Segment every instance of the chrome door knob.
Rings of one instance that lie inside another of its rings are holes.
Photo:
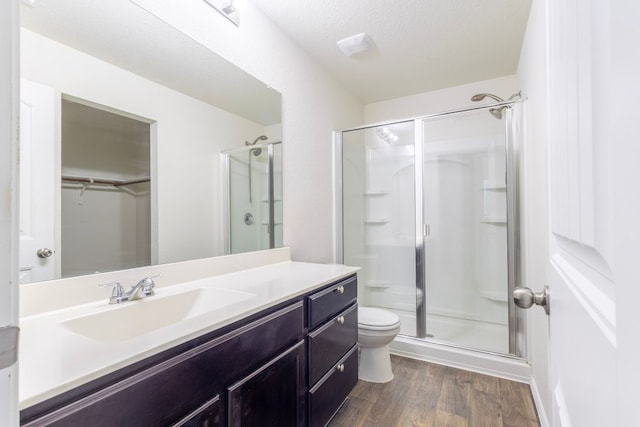
[[[54,251],[48,248],[40,248],[42,249],[38,249],[36,253],[38,257],[44,259],[52,256]]]
[[[549,291],[548,286],[545,286],[542,292],[534,293],[529,287],[519,287],[513,290],[513,298],[516,305],[521,308],[529,308],[535,304],[544,308],[546,314],[548,315],[550,310]]]

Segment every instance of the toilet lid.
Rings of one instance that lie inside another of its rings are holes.
[[[361,325],[377,327],[393,326],[401,322],[399,318],[394,312],[374,307],[358,307],[358,323]]]

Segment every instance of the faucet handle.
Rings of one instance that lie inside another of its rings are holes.
[[[124,289],[122,285],[118,282],[110,282],[112,283],[101,284],[97,286],[102,287],[111,287],[113,288],[111,296],[109,302],[111,304],[118,303],[122,302],[124,294]]]
[[[153,280],[153,279],[161,276],[161,274],[156,274],[158,275],[149,276],[144,278],[139,281],[139,285],[141,285],[145,294],[145,295],[150,296],[155,294],[154,290],[155,284]]]

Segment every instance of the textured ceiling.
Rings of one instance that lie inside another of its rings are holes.
[[[254,4],[286,34],[313,57],[345,87],[366,103],[379,101],[512,74],[516,72],[519,55],[532,0],[247,0]],[[335,45],[338,40],[362,32],[369,34],[376,45],[375,51],[352,57],[345,57]]]

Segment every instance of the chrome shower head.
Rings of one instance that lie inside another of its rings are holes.
[[[245,145],[247,146],[251,146],[256,144],[259,140],[267,140],[268,138],[267,136],[263,135],[262,135],[258,137],[251,143],[247,141],[245,141]],[[255,148],[250,150],[250,153],[257,157],[258,156],[262,153],[262,148]]]
[[[495,95],[487,93],[481,93],[479,94],[474,95],[471,97],[471,101],[477,102],[482,100],[486,98],[487,97],[491,98],[498,102],[502,102],[505,101],[501,98]]]
[[[489,111],[491,115],[499,120],[501,120],[503,117],[502,111],[508,107],[503,107],[499,108],[493,108],[489,109]]]
[[[268,138],[267,136],[263,135],[262,135],[258,137],[251,143],[250,143],[247,141],[245,141],[245,145],[248,146],[254,145],[260,140],[267,140]]]

